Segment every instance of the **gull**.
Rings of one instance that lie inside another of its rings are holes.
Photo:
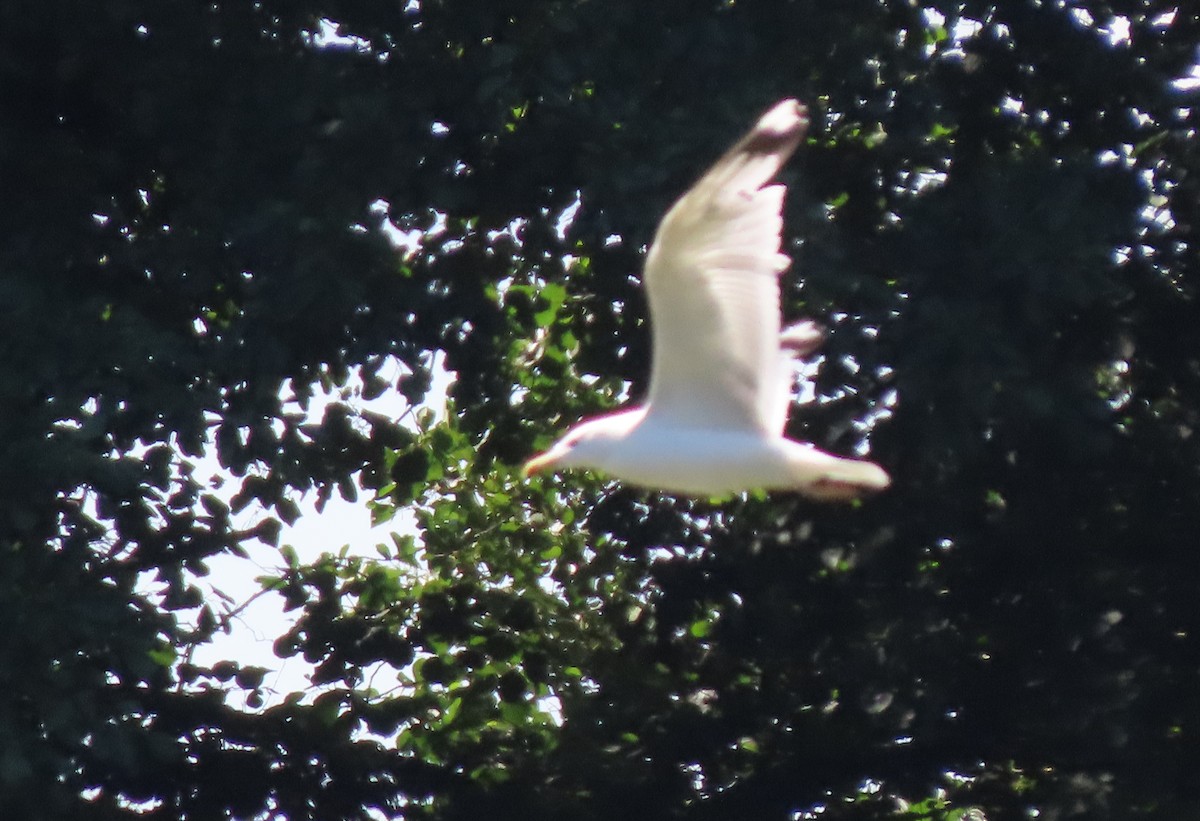
[[[649,300],[653,350],[649,391],[645,404],[583,421],[525,464],[523,474],[567,468],[594,469],[632,485],[688,496],[717,497],[748,490],[791,490],[819,500],[851,499],[888,486],[890,477],[874,463],[835,456],[783,435],[794,381],[794,359],[812,353],[821,342],[823,333],[814,322],[803,322],[781,331],[779,278],[791,260],[780,252],[784,184],[768,184],[797,148],[808,127],[807,110],[790,98],[775,105],[671,207],[660,224],[646,258],[643,280]]]

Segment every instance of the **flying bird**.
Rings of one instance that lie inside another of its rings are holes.
[[[784,184],[768,184],[797,148],[808,127],[807,110],[790,98],[775,105],[671,207],[660,224],[646,258],[643,281],[649,301],[653,349],[650,388],[644,405],[583,421],[524,465],[524,474],[563,468],[593,468],[630,484],[685,495],[711,497],[752,489],[791,490],[822,500],[848,499],[885,488],[891,481],[883,469],[873,463],[839,457],[783,436],[793,385],[793,360],[815,350],[824,336],[817,324],[805,321],[781,331],[779,278],[791,260],[780,251]]]

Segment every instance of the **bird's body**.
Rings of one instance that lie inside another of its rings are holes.
[[[551,449],[526,463],[526,473],[553,467],[595,467],[628,483],[689,495],[712,496],[753,489],[792,489],[820,499],[848,498],[888,486],[888,475],[875,464],[831,455],[783,436],[792,387],[793,358],[814,350],[822,335],[813,323],[802,323],[781,332],[778,277],[791,261],[780,250],[784,186],[766,185],[797,147],[808,125],[805,110],[797,101],[787,99],[770,110],[666,213],[648,253],[644,279],[649,298],[654,344],[650,387],[646,405],[585,421],[571,429]]]
[[[600,452],[597,467],[631,484],[692,496],[715,497],[749,489],[808,489],[813,496],[829,499],[844,497],[854,485],[866,463],[838,458],[782,436],[762,436],[755,432],[736,429],[689,428],[658,420],[643,407],[589,420],[602,426],[629,427],[629,432],[604,453]]]

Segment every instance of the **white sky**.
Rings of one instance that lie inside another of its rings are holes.
[[[225,659],[274,671],[263,680],[267,706],[282,700],[288,693],[307,690],[312,666],[299,656],[288,659],[276,658],[272,644],[294,624],[300,611],[284,612],[282,595],[272,592],[262,595],[231,620],[229,634],[218,634],[211,643],[198,647],[192,657],[195,663],[208,665]],[[371,494],[362,492],[357,503],[346,502],[335,492],[322,511],[316,511],[314,491],[300,500],[301,515],[294,526],[284,526],[279,543],[294,546],[301,563],[311,563],[323,553],[336,553],[347,544],[351,554],[379,558],[375,548],[378,543],[391,543],[392,532],[412,532],[416,525],[411,515],[404,512],[383,525],[372,529],[367,503]],[[249,558],[225,554],[206,561],[211,574],[199,582],[210,590],[207,600],[219,617],[246,602],[262,590],[257,578],[264,575],[278,575],[284,563],[277,548],[251,541],[247,546]],[[372,401],[361,399],[361,383],[352,382],[336,394],[314,397],[308,413],[315,422],[320,420],[328,403],[340,401],[358,410],[368,409],[398,418],[404,417],[409,404],[394,388]],[[422,406],[440,415],[444,413],[447,392],[453,378],[437,355],[433,361],[433,385]],[[211,451],[196,465],[196,476],[228,476],[219,494],[227,500],[241,485],[222,470]],[[237,526],[250,526],[265,514],[253,504],[241,513]],[[232,599],[232,604],[221,600],[216,589]],[[403,366],[395,363],[398,375]]]

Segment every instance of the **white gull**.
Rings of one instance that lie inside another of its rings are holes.
[[[592,468],[634,485],[692,496],[716,496],[753,489],[793,490],[816,499],[847,499],[887,487],[890,477],[874,463],[839,457],[783,436],[793,384],[793,358],[813,352],[823,337],[815,323],[804,322],[781,331],[779,277],[791,262],[780,250],[784,185],[768,183],[796,149],[809,126],[805,107],[790,98],[771,108],[665,215],[649,250],[644,275],[651,315],[653,354],[649,394],[645,405],[587,420],[570,429],[550,449],[525,463],[524,474],[559,468]]]

